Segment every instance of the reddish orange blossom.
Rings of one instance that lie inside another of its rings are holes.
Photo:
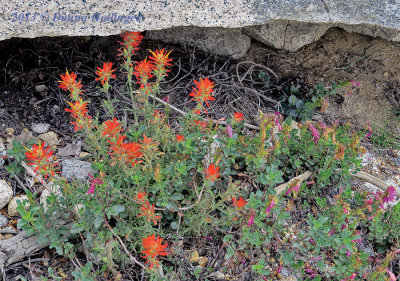
[[[143,213],[138,215],[138,217],[145,216],[149,222],[152,220],[153,220],[154,225],[156,225],[158,220],[162,219],[161,218],[161,216],[157,216],[155,213],[155,205],[153,204],[150,206],[148,201],[147,201],[141,206],[140,210],[141,209]]]
[[[184,136],[182,135],[178,135],[177,134],[176,139],[178,142],[184,141]]]
[[[171,52],[171,51],[167,53],[166,54],[164,49],[160,50],[157,50],[154,52],[150,50],[150,53],[153,55],[149,57],[149,61],[150,60],[155,64],[157,68],[162,69],[166,67],[164,66],[171,66],[170,61],[171,63],[172,59],[168,57]],[[168,69],[167,71],[169,71]]]
[[[193,86],[193,90],[190,94],[193,98],[191,99],[196,101],[201,105],[205,102],[208,108],[210,106],[208,103],[209,100],[215,100],[212,94],[214,85],[214,82],[210,81],[207,77],[203,80],[201,77],[199,81],[194,80],[195,85],[196,84],[197,88]]]
[[[53,154],[53,151],[49,151],[49,147],[45,147],[45,143],[39,142],[39,145],[34,144],[32,148],[28,149],[26,148],[27,152],[25,154],[27,161],[29,165],[36,166],[34,169],[35,174],[38,170],[46,179],[49,175],[55,176],[53,175],[55,174],[53,168],[59,163],[51,163],[50,160]]]
[[[207,179],[208,179],[214,182],[220,175],[219,172],[220,167],[215,167],[214,164],[210,164],[209,166],[204,172],[206,175]]]
[[[97,67],[96,75],[97,73],[98,77],[94,80],[96,81],[100,81],[103,87],[106,83],[107,85],[110,78],[111,80],[111,78],[115,79],[117,77],[113,74],[112,74],[115,70],[116,69],[112,69],[112,62],[105,63],[104,61],[103,66],[103,68]]]
[[[233,202],[233,204],[238,208],[236,209],[240,210],[248,203],[246,199],[245,201],[241,196],[238,201],[236,198],[232,198]]]
[[[146,59],[139,62],[134,69],[134,70],[133,74],[136,76],[138,83],[145,84],[149,78],[153,77],[152,71],[154,66],[152,62],[153,61],[147,61]]]
[[[71,122],[71,124],[75,125],[74,130],[77,131],[81,129],[83,129],[83,125],[85,124],[90,125],[91,121],[91,116],[87,115],[87,111],[88,111],[86,107],[87,106],[87,102],[85,102],[80,99],[74,103],[72,103],[66,102],[70,105],[71,109],[66,108],[65,111],[70,112],[72,117],[75,119],[75,122]]]
[[[120,136],[116,142],[114,142],[108,141],[111,145],[111,151],[113,152],[108,153],[112,156],[111,157],[125,164],[130,164],[133,166],[132,167],[136,164],[140,162],[140,158],[144,155],[143,154],[141,150],[141,146],[137,143],[133,142],[129,142],[129,143],[124,142],[125,136]]]
[[[142,191],[139,191],[137,195],[134,199],[143,203],[146,197],[146,193]]]
[[[73,71],[70,75],[67,70],[65,75],[60,75],[62,80],[63,81],[57,81],[60,83],[59,87],[64,90],[72,92],[72,91],[77,90],[79,91],[80,88],[82,88],[81,80],[77,82],[76,79],[77,76]]]
[[[168,246],[167,244],[163,245],[162,246],[163,239],[158,236],[156,239],[154,234],[152,234],[142,240],[142,245],[144,249],[145,250],[141,252],[145,255],[143,257],[147,259],[146,263],[150,263],[150,269],[152,268],[154,264],[159,265],[159,263],[157,259],[157,256],[166,256],[170,254],[165,250]]]
[[[243,121],[244,120],[243,113],[236,112],[233,117],[234,121],[239,123]]]
[[[104,122],[105,127],[103,131],[103,136],[105,136],[109,138],[113,138],[114,137],[119,136],[122,131],[122,124],[123,123],[119,122],[115,117],[114,120],[108,120]]]

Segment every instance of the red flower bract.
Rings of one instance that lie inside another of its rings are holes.
[[[140,61],[134,69],[134,70],[133,74],[135,75],[138,81],[138,83],[144,83],[153,76],[152,73],[153,67],[154,67],[151,61],[147,61],[146,59],[141,61]]]
[[[170,61],[171,63],[172,59],[168,57],[171,52],[171,51],[167,53],[166,54],[164,49],[160,50],[157,50],[154,52],[150,50],[150,53],[153,55],[149,57],[149,60],[153,62],[156,67],[162,69],[166,67],[167,66],[171,66]],[[170,70],[165,70],[168,71]]]
[[[234,121],[239,123],[243,121],[244,120],[243,113],[236,112],[234,115],[233,120],[234,118]]]
[[[215,167],[214,164],[211,164],[204,172],[206,175],[207,179],[211,179],[209,180],[214,181],[220,176],[219,171],[220,168],[219,167]]]
[[[105,63],[104,61],[103,66],[103,68],[97,67],[96,75],[98,75],[98,77],[94,80],[99,81],[100,81],[103,87],[106,83],[107,85],[110,78],[116,79],[115,78],[117,77],[113,74],[112,74],[115,70],[116,69],[112,69],[112,62]]]
[[[213,96],[212,95],[214,84],[214,82],[210,81],[207,77],[203,80],[201,77],[199,81],[194,81],[197,87],[193,87],[193,91],[189,95],[193,97],[192,99],[196,101],[200,104],[203,104],[204,101],[209,108],[208,100],[215,100]]]
[[[120,136],[116,142],[113,142],[109,141],[110,145],[111,143],[111,148],[112,152],[109,153],[113,159],[115,159],[125,164],[130,164],[133,166],[132,167],[136,164],[140,162],[140,159],[143,155],[141,151],[141,147],[138,143],[132,142],[133,143],[128,142],[128,143],[124,142],[125,136]]]
[[[123,123],[119,122],[115,117],[114,120],[108,120],[104,123],[105,127],[103,132],[103,136],[105,136],[109,138],[112,138],[116,136],[119,136],[121,131],[122,131],[122,124]]]
[[[167,244],[163,245],[162,246],[163,239],[158,236],[156,239],[154,234],[152,234],[142,240],[142,245],[144,249],[145,250],[141,252],[145,254],[143,257],[148,259],[146,263],[150,263],[150,268],[152,268],[154,264],[159,265],[158,260],[155,258],[158,256],[166,256],[170,254],[165,250],[168,246]]]
[[[72,72],[69,75],[68,70],[65,73],[65,75],[60,75],[61,77],[61,81],[57,81],[60,83],[60,88],[71,93],[71,97],[75,98],[78,96],[77,95],[81,94],[81,90],[82,86],[81,81],[76,82],[76,74]],[[72,94],[75,93],[75,96]]]
[[[71,103],[67,102],[71,107],[71,109],[66,108],[65,111],[70,112],[72,117],[76,120],[75,121],[70,123],[76,126],[74,127],[75,131],[77,131],[83,128],[83,123],[84,125],[86,121],[87,122],[89,126],[91,119],[91,117],[87,115],[87,111],[88,111],[86,107],[87,106],[87,102],[83,102],[82,100],[79,100],[74,103]]]
[[[148,201],[144,202],[146,203],[142,203],[141,209],[143,213],[138,215],[138,217],[145,216],[149,222],[152,220],[153,220],[154,225],[156,225],[158,220],[162,219],[161,218],[161,216],[157,216],[155,213],[155,206],[154,204],[150,205]]]
[[[237,208],[238,209],[240,210],[241,209],[248,203],[246,199],[245,201],[241,196],[238,201],[236,198],[232,198],[233,202],[233,203]]]
[[[127,31],[120,35],[122,36],[123,42],[119,42],[126,48],[132,48],[133,50],[137,50],[139,49],[138,46],[140,44],[143,37],[144,36],[139,33],[141,32],[133,32]]]
[[[48,175],[50,175],[54,176],[54,172],[53,167],[57,165],[59,163],[50,163],[50,159],[53,155],[53,151],[49,151],[49,147],[45,147],[45,143],[40,142],[39,145],[34,144],[32,148],[27,150],[25,154],[27,161],[29,165],[36,166],[34,170],[35,174],[38,170],[46,179]]]

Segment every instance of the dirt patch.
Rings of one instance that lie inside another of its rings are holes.
[[[394,134],[400,134],[399,108],[400,104],[397,100],[400,82],[400,43],[390,42],[379,38],[375,38],[355,33],[349,33],[337,28],[332,28],[321,39],[302,48],[297,52],[293,53],[267,48],[258,43],[254,43],[246,59],[255,61],[274,69],[281,77],[288,76],[301,77],[311,85],[321,82],[328,84],[333,81],[348,81],[352,80],[360,82],[360,87],[353,90],[351,95],[343,94],[344,99],[339,102],[331,100],[327,113],[336,119],[348,119],[354,121],[359,127],[363,127],[366,122],[373,124],[380,128],[389,127]]]

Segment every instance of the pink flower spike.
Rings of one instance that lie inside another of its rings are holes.
[[[248,222],[248,226],[252,226],[254,223],[254,221],[255,213],[253,213],[250,218]]]
[[[276,114],[275,122],[278,127],[278,131],[281,132],[283,128],[282,127],[280,123],[281,121],[282,123],[283,118],[281,114],[278,112],[274,112],[275,116]]]
[[[332,229],[328,234],[328,236],[332,236],[336,230],[336,228]]]
[[[266,210],[267,215],[268,217],[271,210],[275,205],[275,198],[273,198],[270,204]]]
[[[347,258],[350,258],[351,256],[351,251],[349,250],[348,249],[346,254]]]
[[[225,131],[228,133],[229,138],[232,138],[233,134],[232,128],[230,124],[228,124]]]
[[[389,268],[386,268],[385,271],[389,274],[390,278],[391,281],[396,281],[397,279],[397,278],[392,272],[387,269]]]
[[[372,135],[372,127],[367,121],[366,126],[366,128],[368,132],[367,133],[364,137],[364,138],[366,141],[370,141],[369,137]]]
[[[396,188],[394,186],[390,186],[386,191],[386,195],[383,199],[383,201],[384,203],[391,202],[395,201],[396,197]]]
[[[354,273],[350,276],[350,280],[354,280],[356,276],[356,273]]]
[[[276,274],[279,274],[281,271],[283,266],[281,263],[276,271]]]
[[[351,83],[353,87],[360,87],[360,83],[357,81],[350,80],[349,82]]]
[[[168,95],[166,95],[162,100],[167,103],[169,103],[170,96]]]
[[[99,178],[94,178],[94,176],[92,176],[89,172],[88,175],[90,177],[89,181],[91,184],[91,185],[88,190],[87,193],[88,194],[93,194],[94,192],[95,186],[98,185],[103,184],[103,181]]]
[[[320,137],[318,130],[310,123],[308,123],[308,126],[311,132],[312,132],[312,136],[315,144],[318,145],[318,144]]]

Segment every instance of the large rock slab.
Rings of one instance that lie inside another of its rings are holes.
[[[248,39],[240,32],[240,28],[247,27],[246,32],[256,39],[276,47],[292,51],[319,38],[330,27],[338,26],[344,29],[400,42],[400,4],[398,0],[391,1],[361,0],[346,1],[338,0],[234,0],[230,1],[206,0],[193,1],[189,0],[139,0],[135,1],[119,0],[108,0],[101,2],[93,0],[50,1],[36,0],[19,1],[15,0],[8,1],[2,0],[2,8],[0,30],[0,40],[14,37],[67,36],[88,35],[115,35],[127,30],[135,31],[156,30],[178,27],[212,27],[208,30],[212,35],[204,36],[204,31],[191,33],[189,29],[178,29],[177,33],[182,32],[177,40],[182,42],[184,35],[193,39],[185,39],[191,44],[205,44],[201,39],[209,41],[213,35],[218,43],[232,40],[242,46],[222,48],[221,54],[227,53],[237,57],[245,50],[244,46],[248,45]],[[234,28],[235,30],[228,32],[216,27]],[[204,49],[212,48],[207,43]],[[237,34],[238,38],[231,39]],[[213,51],[219,52],[218,48]]]

